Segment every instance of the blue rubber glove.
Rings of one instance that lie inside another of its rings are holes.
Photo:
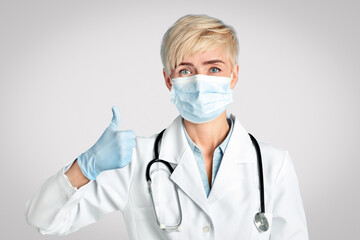
[[[90,180],[94,180],[102,171],[121,168],[124,167],[130,163],[133,149],[136,145],[135,140],[136,135],[132,130],[122,131],[118,131],[119,126],[121,118],[120,112],[116,106],[112,107],[113,116],[112,120],[110,124],[105,130],[101,136],[98,140],[90,149],[83,153],[77,158],[78,164],[81,170],[86,177]]]

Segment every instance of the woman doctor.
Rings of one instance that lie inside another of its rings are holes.
[[[145,176],[148,164],[154,157],[154,145],[157,134],[149,138],[138,137],[131,131],[119,131],[120,115],[119,111],[114,105],[112,121],[96,143],[88,150],[69,163],[56,174],[48,179],[26,204],[26,221],[43,234],[66,235],[100,219],[105,214],[118,210],[122,212],[130,239],[238,239],[304,240],[308,239],[307,225],[294,166],[287,152],[259,141],[262,156],[265,191],[266,216],[268,223],[268,231],[259,231],[254,222],[254,217],[260,210],[259,188],[260,184],[256,151],[248,133],[234,115],[226,113],[226,108],[232,101],[232,92],[238,80],[239,65],[237,65],[238,43],[234,30],[219,20],[205,15],[186,15],[178,20],[164,35],[161,48],[161,55],[164,67],[163,72],[165,83],[170,92],[170,97],[180,114],[165,130],[158,148],[159,158],[170,164],[174,171],[170,173],[166,164],[154,163],[149,170],[152,182],[150,191]],[[181,226],[172,229],[168,226],[175,226],[181,222]]]

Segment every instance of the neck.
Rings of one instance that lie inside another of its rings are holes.
[[[230,129],[226,116],[225,110],[220,116],[213,120],[209,122],[200,124],[193,123],[188,121],[184,119],[184,125],[187,132],[192,141],[201,149],[203,153],[207,153],[211,152],[212,153],[216,147],[220,145],[221,143],[226,137]]]

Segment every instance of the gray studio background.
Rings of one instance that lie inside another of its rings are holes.
[[[283,1],[193,1],[92,1],[14,1],[0,1],[0,101],[1,215],[0,239],[82,239],[128,239],[121,212],[109,214],[97,223],[64,237],[42,236],[26,223],[24,215],[25,203],[46,179],[95,143],[112,119],[111,105],[118,105],[123,117],[120,129],[133,129],[138,135],[149,136],[167,127],[178,114],[174,105],[170,102],[169,93],[163,81],[160,48],[161,39],[167,28],[183,15],[190,13],[202,13],[219,18],[236,29],[240,44],[240,79],[234,93],[235,101],[228,110],[237,116],[248,131],[261,140],[289,151],[294,162],[299,181],[311,239],[354,239],[358,229],[359,175],[359,133],[360,111],[359,55],[360,29],[359,4],[354,1],[309,0]]]

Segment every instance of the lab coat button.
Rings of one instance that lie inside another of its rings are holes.
[[[204,226],[203,229],[203,231],[207,233],[210,232],[211,228],[208,226]]]

